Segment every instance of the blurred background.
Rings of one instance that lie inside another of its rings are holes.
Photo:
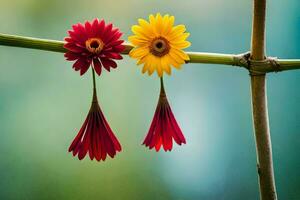
[[[72,69],[72,63],[65,61],[63,54],[36,50],[0,46],[0,199],[103,199],[124,200],[128,199],[189,200],[201,199],[252,200],[259,198],[256,170],[256,156],[252,125],[249,76],[246,70],[220,65],[188,64],[180,71],[173,70],[173,75],[166,78],[165,83],[171,106],[187,140],[187,144],[183,146],[175,146],[171,153],[150,151],[141,145],[152,119],[158,98],[159,80],[156,75],[151,77],[142,74],[141,69],[135,65],[135,61],[128,58],[118,62],[118,69],[97,78],[99,99],[104,113],[112,128],[123,146],[123,151],[114,158],[100,163],[87,159],[79,161],[66,151],[84,121],[90,105],[92,92],[91,72],[82,77]],[[124,32],[124,39],[131,34],[130,26],[136,24],[138,18],[147,18],[149,14],[158,12],[176,15],[176,23],[184,23],[191,34],[189,39],[193,44],[187,51],[197,51],[227,53],[239,53],[248,51],[250,46],[252,1],[224,0],[179,0],[153,1],[129,0],[125,1],[97,0],[44,0],[0,0],[0,32],[11,34],[61,40],[66,36],[66,32],[73,24],[98,17],[112,22]],[[300,95],[299,91],[300,71],[291,71],[268,75],[268,100],[275,174],[279,199],[292,200],[300,200],[300,161],[299,157],[300,135]],[[267,54],[283,58],[300,58],[300,0],[273,0],[268,2],[267,19]]]

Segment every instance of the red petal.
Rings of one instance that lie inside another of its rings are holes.
[[[89,120],[89,118],[87,117],[84,122],[80,130],[70,146],[68,151],[70,152],[73,151],[76,146],[77,146],[81,139],[86,128],[86,126]]]
[[[67,60],[72,61],[76,60],[80,58],[80,55],[72,52],[67,52],[63,55],[65,56]]]
[[[114,144],[112,143],[111,138],[110,138],[108,133],[106,131],[105,141],[107,152],[109,155],[109,156],[113,158],[115,156],[116,152],[115,147],[114,149]]]
[[[150,126],[149,130],[145,139],[144,140],[143,144],[145,144],[146,146],[150,146],[149,145],[154,134],[154,131],[158,123],[159,118],[159,114],[161,107],[159,106],[157,106],[153,119]]]
[[[124,34],[120,32],[118,28],[113,28],[111,32],[109,36],[108,34],[107,41],[106,39],[105,43],[108,44],[119,39],[120,39],[120,37]]]
[[[88,151],[90,143],[90,136],[92,128],[91,127],[93,126],[94,120],[94,116],[89,113],[89,117],[90,119],[86,129],[85,134],[83,139],[79,150],[78,155],[79,160],[82,160],[84,158]]]
[[[93,37],[92,25],[91,24],[89,21],[86,21],[85,24],[85,30],[88,37],[88,38]]]
[[[153,139],[153,140],[156,150],[156,151],[160,151],[159,150],[161,146],[161,144],[164,144],[163,136],[164,134],[164,109],[162,106],[160,113],[159,112],[160,116],[160,117],[157,128],[156,127],[155,134],[158,136]]]
[[[177,131],[173,128],[171,118],[170,120],[170,115],[169,113],[170,109],[168,109],[167,112],[166,121],[168,129],[170,130],[174,139],[177,144],[181,145],[182,141],[181,143],[181,140],[176,132]]]
[[[109,44],[110,41],[112,41],[112,39],[118,31],[120,29],[116,28],[114,28],[110,31],[109,35],[105,38],[103,39],[105,39],[104,42],[105,44]]]
[[[72,26],[72,27],[74,31],[74,32],[70,34],[70,31],[69,34],[70,36],[77,41],[83,43],[88,39],[84,26],[80,23],[77,24]]]
[[[151,141],[149,145],[150,150],[151,149],[159,143],[161,139],[162,129],[163,131],[162,127],[163,129],[162,124],[162,114],[161,116],[162,108],[159,113],[159,115],[158,119],[157,124],[153,133],[153,136]]]
[[[158,152],[160,150],[162,143],[162,139],[160,136],[156,144],[155,145],[155,150]]]
[[[96,117],[96,123],[93,130],[94,134],[93,143],[94,143],[93,148],[96,160],[99,161],[101,160],[101,147],[100,136],[101,132],[97,129],[99,129],[99,115],[97,112]]]
[[[100,116],[102,120],[101,120],[105,128],[108,132],[109,137],[111,138],[114,145],[114,147],[117,151],[121,151],[121,146],[118,140],[114,134],[108,123],[103,114],[100,108],[99,116]]]
[[[125,46],[123,45],[116,45],[118,46],[113,46],[112,48],[114,52],[123,52],[125,50]]]
[[[102,37],[103,41],[107,41],[109,35],[111,34],[112,28],[113,27],[112,23],[110,23],[107,25],[106,26],[103,33]]]
[[[81,58],[80,58],[73,64],[73,68],[77,71],[81,69],[83,67],[87,65],[88,67],[89,65],[89,64],[85,59]]]
[[[178,143],[180,146],[183,142],[185,145],[186,141],[185,138],[175,118],[171,109],[169,111],[169,115],[171,122],[171,124],[174,130],[175,130],[174,134],[178,134],[177,135],[180,139],[181,143]]]
[[[120,54],[112,52],[105,52],[102,54],[109,58],[114,59],[115,59],[119,60],[123,58]]]
[[[104,130],[102,126],[101,127],[100,125],[101,129],[99,129],[100,133],[99,135],[100,137],[101,151],[101,158],[104,162],[105,161],[107,152],[104,140],[103,132]]]
[[[105,22],[103,19],[99,22],[96,33],[96,37],[98,37],[102,39],[103,34],[104,32],[105,26]]]
[[[100,62],[98,58],[94,59],[93,60],[93,66],[96,72],[100,77],[101,74],[101,69],[102,67]]]
[[[172,148],[172,129],[169,129],[166,122],[167,117],[167,113],[166,112],[168,108],[168,105],[166,105],[163,110],[163,115],[162,122],[163,126],[162,135],[163,147],[165,151],[171,150]]]
[[[79,59],[73,64],[73,68],[77,71],[80,70],[80,74],[83,75],[88,69],[90,65],[90,62],[85,59],[81,58]]]
[[[77,44],[74,43],[66,43],[64,44],[64,48],[65,48],[70,51],[77,53],[81,53],[85,51],[85,49],[81,47],[75,45]]]
[[[93,37],[95,37],[96,36],[97,28],[98,30],[99,20],[97,19],[98,18],[94,19],[92,23],[92,27]]]
[[[105,58],[101,58],[101,62],[104,67],[107,71],[110,71],[110,67],[114,68],[118,67],[117,66],[116,62],[115,62],[112,60]]]
[[[89,145],[88,150],[90,159],[93,160],[95,156],[94,147],[94,135],[96,135],[95,128],[97,120],[95,113],[92,113],[93,116],[94,114],[94,121],[91,126],[91,131],[89,137]]]
[[[112,47],[120,45],[125,41],[121,40],[116,40],[118,41],[114,41],[104,46],[104,50],[106,50]]]

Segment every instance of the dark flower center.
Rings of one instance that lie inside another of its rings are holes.
[[[168,40],[167,40],[163,37],[158,37],[154,39],[153,39],[149,48],[150,48],[150,52],[154,55],[160,57],[161,57],[169,53],[170,47]]]
[[[90,45],[91,48],[97,49],[99,47],[99,43],[96,41],[92,41],[92,43]]]
[[[102,50],[104,46],[104,45],[103,41],[99,38],[92,38],[88,39],[85,43],[86,47],[88,51],[95,54],[99,54]]]
[[[162,41],[160,41],[155,44],[157,49],[161,49],[164,45]]]

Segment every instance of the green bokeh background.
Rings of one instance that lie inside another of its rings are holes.
[[[174,70],[172,77],[166,77],[166,87],[170,102],[177,119],[187,139],[187,144],[180,147],[176,145],[171,153],[148,151],[141,143],[149,127],[157,101],[159,89],[159,79],[155,76],[142,75],[134,60],[127,58],[119,62],[119,67],[110,73],[105,72],[102,76],[97,78],[99,98],[105,115],[123,146],[123,151],[114,159],[109,159],[100,163],[87,159],[80,161],[67,152],[68,147],[82,124],[91,103],[92,81],[90,72],[82,77],[71,69],[72,63],[66,62],[62,54],[58,53],[0,46],[0,199],[81,199],[140,200],[155,199],[194,200],[198,199],[251,200],[258,199],[258,185],[256,173],[256,160],[251,117],[251,109],[249,77],[245,70],[226,66],[195,64],[185,65],[181,71]],[[65,0],[0,0],[0,32],[4,33],[61,40],[66,36],[66,31],[73,24],[98,17],[112,22],[124,32],[124,40],[131,33],[130,26],[136,23],[138,18],[146,18],[149,14],[158,12],[176,15],[176,22],[186,24],[192,44],[188,51],[203,51],[225,53],[240,53],[248,50],[250,45],[252,1],[228,0],[154,0],[150,1],[134,0],[119,1],[115,0]],[[268,74],[268,100],[273,149],[275,174],[279,199],[288,200],[300,200],[300,160],[299,156],[300,136],[300,95],[299,91],[300,71]],[[300,0],[269,0],[267,15],[267,54],[283,58],[300,58]]]

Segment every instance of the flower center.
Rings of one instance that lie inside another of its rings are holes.
[[[168,52],[169,54],[170,47],[169,43],[165,38],[161,37],[156,37],[158,38],[153,39],[150,46],[150,52],[154,55],[160,57],[161,57],[167,54]]]
[[[98,38],[91,38],[89,39],[85,42],[85,43],[87,50],[92,53],[97,54],[101,52],[104,46],[104,44],[102,40]]]

